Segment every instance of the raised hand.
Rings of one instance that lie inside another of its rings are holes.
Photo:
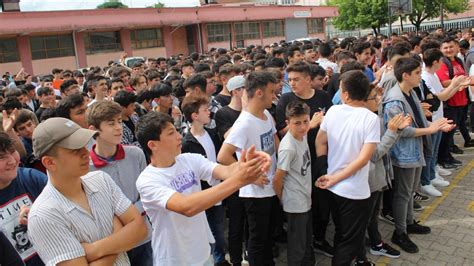
[[[13,131],[13,127],[14,125],[19,112],[18,109],[15,108],[10,115],[4,109],[2,112],[3,118],[2,122],[3,128],[6,133],[11,132]]]

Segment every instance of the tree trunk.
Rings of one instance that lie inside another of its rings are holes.
[[[403,25],[403,20],[401,14],[400,16],[399,19],[400,17],[400,22],[401,32],[405,31],[404,30]]]

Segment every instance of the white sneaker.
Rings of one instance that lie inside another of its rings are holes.
[[[441,176],[436,173],[436,178],[432,180],[431,179],[431,184],[438,187],[446,187],[450,185],[450,182],[446,180]]]
[[[443,168],[439,165],[438,166],[437,164],[435,169],[438,174],[443,176],[447,176],[452,174],[452,172],[448,170]]]
[[[432,184],[428,185],[422,185],[420,189],[421,191],[422,192],[426,194],[434,197],[438,197],[442,196],[442,193],[435,188]]]

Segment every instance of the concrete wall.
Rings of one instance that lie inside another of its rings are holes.
[[[275,42],[278,43],[282,40],[285,40],[286,37],[284,36],[279,36],[275,37],[265,38],[263,40],[263,45],[269,45],[275,43]]]
[[[48,74],[50,74],[53,68],[57,68],[73,70],[77,69],[76,62],[76,57],[72,56],[68,56],[70,57],[63,57],[44,59],[37,60],[33,60],[32,63],[35,75]]]
[[[135,49],[133,50],[133,54],[134,56],[152,58],[162,57],[166,57],[166,48],[164,47],[155,47],[155,48]]]
[[[325,40],[326,38],[325,33],[317,33],[315,34],[309,34],[308,37],[313,38],[319,38],[321,40]]]
[[[19,62],[4,63],[0,64],[0,74],[2,74],[2,75],[6,72],[10,72],[10,74],[14,74],[18,73],[18,72],[22,67],[22,66],[21,62],[17,61]]]
[[[120,59],[120,55],[124,52],[121,51],[117,52],[103,53],[87,55],[87,67],[98,66],[102,67],[106,66],[109,60],[116,60]]]

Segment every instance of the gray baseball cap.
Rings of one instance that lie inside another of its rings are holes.
[[[56,118],[51,118],[39,124],[35,129],[32,136],[33,144],[33,152],[36,158],[40,159],[44,155],[54,146],[56,145],[63,148],[75,150],[85,147],[87,144],[98,132],[82,128],[74,122],[66,118],[54,117]]]
[[[227,88],[229,92],[233,91],[233,90],[241,88],[246,86],[245,85],[246,79],[241,75],[237,75],[239,76],[235,76],[230,79],[229,80],[227,83]]]

